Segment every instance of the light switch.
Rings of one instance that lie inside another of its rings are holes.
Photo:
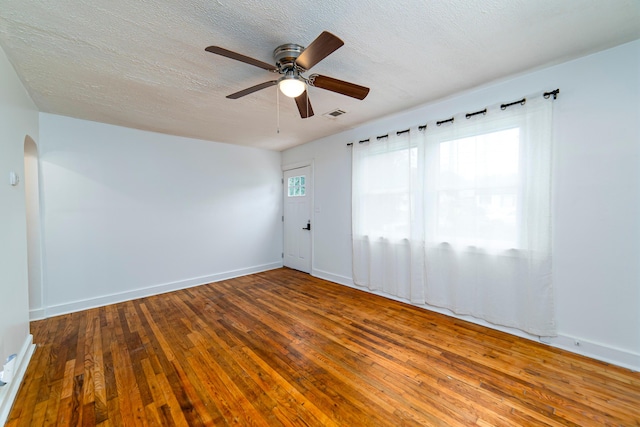
[[[10,172],[9,175],[9,182],[11,186],[17,186],[19,182],[19,178],[17,174],[14,172]]]

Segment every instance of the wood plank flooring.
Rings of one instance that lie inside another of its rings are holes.
[[[286,268],[34,322],[31,327],[37,347],[6,426],[75,425],[124,426],[150,425],[185,426],[213,425],[268,426],[469,426],[537,426],[640,426],[640,374],[462,321],[337,285]]]

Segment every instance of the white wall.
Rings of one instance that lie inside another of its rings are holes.
[[[47,316],[205,283],[281,266],[282,238],[280,153],[160,134],[40,113],[41,207],[43,214],[44,302]]]
[[[315,168],[315,189],[314,275],[351,286],[350,203],[350,151],[344,144],[435,120],[445,119],[458,112],[472,112],[497,103],[516,100],[522,96],[545,90],[561,89],[559,99],[555,101],[554,236],[554,270],[559,336],[551,341],[553,345],[640,370],[640,40],[556,66],[523,74],[380,120],[282,152],[283,164],[313,159]]]
[[[21,179],[24,175],[24,142],[27,135],[37,141],[38,137],[38,117],[36,108],[17,76],[4,51],[0,48],[0,363],[4,363],[8,355],[19,354],[19,362],[17,366],[22,371],[26,365],[32,351],[28,323],[29,319],[25,193],[24,180],[16,186],[9,186],[9,172],[16,172]],[[20,382],[20,373],[14,382],[0,388],[0,425],[3,424]]]

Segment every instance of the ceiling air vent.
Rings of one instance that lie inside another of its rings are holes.
[[[346,111],[340,109],[336,109],[334,110],[323,114],[323,116],[333,119],[334,119],[344,114],[346,114]]]

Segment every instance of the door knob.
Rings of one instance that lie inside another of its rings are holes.
[[[308,220],[307,225],[308,226],[301,228],[304,230],[311,230],[310,220],[309,222]]]

